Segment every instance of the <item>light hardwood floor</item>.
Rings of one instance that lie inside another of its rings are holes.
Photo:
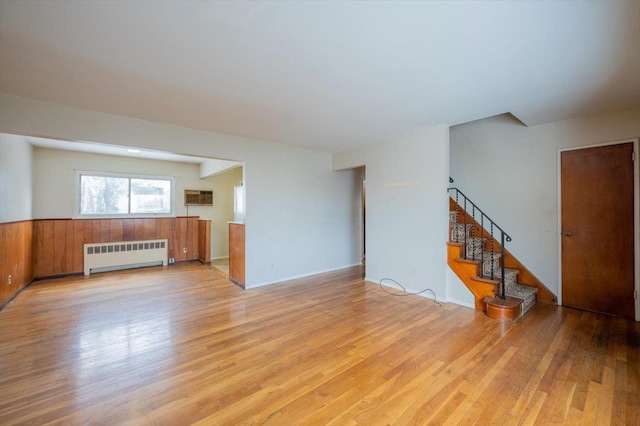
[[[585,425],[640,425],[640,326],[636,322],[547,305],[538,305],[526,316],[512,323],[499,323],[474,310],[450,304],[439,306],[429,299],[416,296],[394,297],[363,281],[358,268],[246,291],[232,284],[212,268],[194,262],[165,267],[35,282],[0,312],[0,424],[121,424],[212,425],[264,424],[279,425],[534,424],[564,423]]]
[[[229,273],[229,259],[228,257],[226,258],[212,260],[211,265],[220,272],[224,275],[228,277]]]

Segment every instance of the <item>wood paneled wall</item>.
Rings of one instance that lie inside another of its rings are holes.
[[[100,219],[57,219],[35,220],[35,277],[45,277],[83,272],[83,243],[95,243],[159,239],[168,239],[168,256],[175,258],[176,262],[198,259],[198,217],[179,217],[173,218]],[[183,252],[183,247],[187,247],[187,253]]]
[[[245,288],[245,224],[229,223],[229,278],[234,282],[244,288]]]
[[[198,217],[178,217],[173,218],[105,219],[56,219],[32,220],[0,224],[0,308],[18,292],[35,278],[63,275],[83,272],[83,244],[93,243],[161,239],[168,239],[168,255],[178,262],[199,259],[199,234]],[[7,282],[11,274],[11,285]],[[182,252],[185,246],[188,253]]]
[[[34,276],[34,255],[33,251],[34,243],[34,226],[32,220],[18,222],[6,223],[0,224],[0,307],[4,306],[14,295],[33,280]],[[8,278],[11,274],[11,284],[8,283]]]
[[[211,220],[198,220],[198,252],[200,261],[206,264],[211,264]]]

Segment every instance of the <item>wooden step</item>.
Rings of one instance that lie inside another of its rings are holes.
[[[507,296],[504,300],[498,297],[492,297],[488,296],[483,299],[486,305],[485,311],[488,317],[497,320],[513,320],[518,318],[521,314],[522,299]]]

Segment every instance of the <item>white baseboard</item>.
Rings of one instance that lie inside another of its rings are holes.
[[[256,288],[277,284],[297,279],[304,278],[315,275],[323,274],[324,273],[333,272],[361,265],[360,263],[356,263],[351,265],[343,266],[337,268],[322,270],[290,277],[285,278],[277,280],[278,281],[265,282],[254,284],[250,284],[245,286],[245,290]]]
[[[211,259],[212,261],[214,260],[227,259],[230,257],[228,256],[223,256],[219,257],[212,257]]]
[[[447,303],[453,303],[458,305],[464,307],[470,308],[475,310],[475,306],[472,304],[452,298],[448,298],[450,299],[447,299]]]
[[[416,296],[424,297],[442,303],[447,303],[447,301],[444,297],[436,296],[434,297],[435,292],[429,291],[423,291],[424,289],[417,290],[408,287],[404,287],[407,293],[416,293],[421,292]],[[365,276],[364,280],[368,283],[373,285],[380,286],[380,280],[375,280]],[[401,292],[403,290],[397,287],[387,286],[383,284],[384,287]]]

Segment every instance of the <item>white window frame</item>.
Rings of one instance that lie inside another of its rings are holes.
[[[173,176],[151,175],[147,175],[120,173],[105,172],[85,170],[75,170],[75,197],[74,218],[89,219],[120,218],[138,218],[161,217],[176,217],[175,202],[175,179]],[[80,209],[81,203],[81,175],[92,176],[109,177],[135,179],[162,180],[166,180],[170,181],[170,192],[171,200],[169,213],[152,213],[134,214],[130,213],[122,214],[82,214]]]

